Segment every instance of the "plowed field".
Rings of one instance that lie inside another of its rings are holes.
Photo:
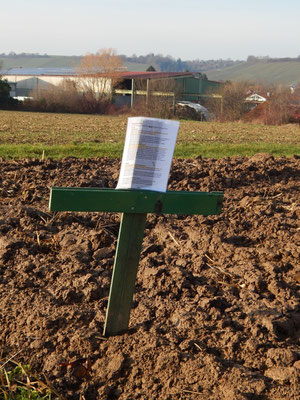
[[[300,236],[299,223],[300,157],[275,159],[267,154],[258,154],[250,158],[202,159],[174,160],[169,181],[169,190],[224,191],[223,212],[218,216],[170,216],[148,215],[129,330],[121,336],[103,338],[102,334],[120,218],[119,214],[81,213],[49,213],[48,208],[50,186],[88,186],[115,187],[120,165],[119,160],[103,159],[84,159],[0,161],[0,312],[2,357],[8,357],[21,350],[15,359],[29,364],[39,376],[45,374],[56,389],[67,399],[135,399],[278,400],[299,398],[300,349],[299,345],[300,323],[299,297],[300,279]],[[92,370],[82,379],[72,370],[59,364],[89,356]]]

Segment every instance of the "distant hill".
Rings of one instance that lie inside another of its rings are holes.
[[[146,71],[150,66],[154,67],[156,71],[169,72],[183,72],[187,71],[194,72],[202,72],[213,69],[222,69],[240,63],[239,61],[217,59],[219,60],[200,60],[182,61],[180,58],[176,59],[170,56],[165,56],[158,54],[151,53],[144,56],[138,56],[134,55],[129,57],[125,55],[120,55],[128,71]],[[45,55],[26,53],[17,54],[12,52],[8,54],[0,53],[0,61],[3,65],[3,69],[20,68],[43,68],[47,69],[52,68],[62,68],[67,69],[74,68],[80,63],[82,56],[56,56],[44,54]]]
[[[282,61],[278,60],[274,61],[260,61],[253,63],[245,62],[241,62],[227,68],[204,71],[210,80],[224,81],[228,80],[233,81],[248,81],[260,83],[273,84],[295,85],[300,84],[300,59],[295,59],[292,61]]]
[[[2,62],[3,69],[16,68],[22,67],[23,68],[72,68],[80,63],[81,57],[75,56],[67,57],[69,56],[38,56],[32,57],[28,56],[0,57],[0,62]]]
[[[0,65],[2,62],[2,69],[5,70],[13,68],[74,68],[79,65],[82,57],[78,56],[47,56],[49,55],[41,56],[23,56],[3,57],[2,58],[0,54]],[[127,62],[123,62],[129,71],[145,71],[149,66],[148,64],[144,64],[133,62]]]
[[[220,81],[240,81],[244,80],[254,82],[270,84],[274,84],[295,85],[300,84],[300,58],[271,59],[267,57],[259,57],[249,56],[247,61],[229,60],[200,60],[184,61],[167,56],[157,55],[151,53],[145,56],[134,56],[128,57],[121,54],[128,71],[146,71],[151,64],[157,71],[180,72],[186,71],[195,72],[200,72],[207,75],[208,79]],[[26,54],[0,54],[0,64],[3,69],[20,68],[58,68],[73,69],[79,65],[82,57],[78,56],[59,56],[32,54]]]

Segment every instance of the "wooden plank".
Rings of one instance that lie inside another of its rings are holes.
[[[119,234],[118,242],[115,259],[111,284],[105,324],[103,335],[108,336],[115,335],[125,331],[128,327],[132,303],[139,260],[147,214],[123,214]]]
[[[169,191],[165,193],[143,190],[122,190],[95,188],[76,188],[52,187],[50,197],[50,211],[92,211],[134,213],[153,213],[176,214],[189,214],[212,215],[220,213],[223,199],[223,193],[217,192],[197,192]]]

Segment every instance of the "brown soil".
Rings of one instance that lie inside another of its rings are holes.
[[[101,159],[79,160],[70,158],[59,161],[46,160],[0,161],[0,289],[1,303],[0,310],[2,358],[23,350],[15,359],[30,364],[39,375],[46,374],[56,389],[68,399],[148,399],[179,400],[186,399],[233,400],[248,399],[269,400],[298,399],[300,362],[299,257],[300,250],[299,157],[275,159],[267,154],[259,154],[251,158],[195,159],[174,161],[170,177],[169,190],[225,191],[223,210],[221,216],[148,216],[129,330],[125,334],[105,339],[102,335],[119,222],[119,214],[81,213],[49,213],[48,206],[50,186],[90,186],[115,187],[120,164],[117,160]],[[89,356],[91,363],[90,375],[82,379],[58,364]]]

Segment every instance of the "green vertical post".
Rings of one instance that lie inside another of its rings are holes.
[[[103,335],[108,336],[119,334],[128,328],[131,307],[133,299],[135,284],[139,261],[147,214],[135,214],[123,213],[120,227],[112,278],[110,289],[109,299]]]
[[[132,81],[131,96],[131,108],[133,108],[134,102],[135,98],[134,100],[135,94],[135,83],[134,79],[130,80]]]
[[[176,96],[174,92],[173,97],[172,105],[173,107],[173,115],[175,115],[176,111]]]
[[[149,103],[150,91],[150,81],[151,80],[147,79],[146,84],[146,103],[147,107]]]
[[[223,114],[223,96],[221,96],[220,101],[220,113],[222,117]]]

